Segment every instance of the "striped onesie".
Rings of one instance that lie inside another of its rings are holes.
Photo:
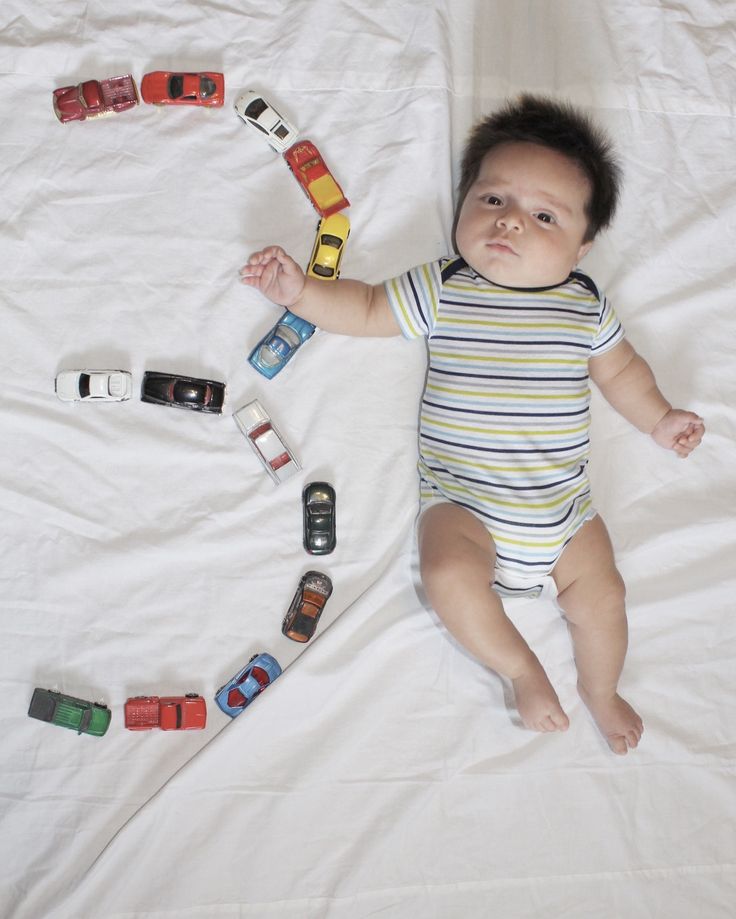
[[[422,508],[434,501],[450,501],[471,510],[484,524],[495,541],[497,555],[495,588],[506,594],[537,592],[530,583],[550,574],[563,549],[582,523],[594,516],[586,468],[589,451],[589,357],[610,350],[625,334],[611,306],[588,277],[576,271],[558,287],[525,290],[494,286],[457,257],[419,266],[384,284],[389,301],[405,338],[427,336],[430,362],[421,405],[419,440],[419,467]]]

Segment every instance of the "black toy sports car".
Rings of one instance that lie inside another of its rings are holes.
[[[331,485],[325,482],[313,482],[306,485],[302,494],[304,532],[303,539],[304,547],[308,553],[318,555],[329,554],[334,550],[336,543],[335,490]]]
[[[141,391],[141,401],[157,404],[190,409],[196,411],[221,414],[225,393],[225,384],[221,382],[163,373],[148,371],[144,373]]]

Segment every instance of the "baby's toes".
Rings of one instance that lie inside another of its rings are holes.
[[[618,755],[624,755],[628,752],[630,745],[627,739],[627,735],[619,734],[608,734],[606,739],[611,750]],[[637,746],[638,741],[632,745]]]

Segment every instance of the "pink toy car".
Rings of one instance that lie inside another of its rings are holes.
[[[53,91],[53,105],[56,116],[62,123],[84,120],[126,110],[139,104],[138,90],[131,74],[98,81],[93,79],[74,86],[63,87]]]
[[[130,730],[149,730],[155,728],[166,730],[200,730],[206,727],[206,701],[197,693],[189,693],[184,696],[176,697],[139,696],[130,698],[126,701],[124,709],[125,727]]]

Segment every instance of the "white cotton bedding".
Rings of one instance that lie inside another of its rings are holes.
[[[736,539],[734,316],[734,3],[441,0],[254,0],[168,4],[7,0],[0,6],[2,399],[0,664],[0,915],[9,919],[322,919],[537,919],[732,919],[736,907],[734,614]],[[478,116],[520,90],[552,93],[588,109],[616,138],[626,176],[619,217],[583,264],[612,299],[633,343],[649,359],[668,398],[706,418],[707,439],[686,463],[662,452],[595,397],[591,479],[627,584],[631,643],[622,688],[646,719],[642,746],[624,759],[610,754],[579,700],[566,627],[551,599],[511,602],[509,613],[540,655],[572,720],[567,735],[539,736],[520,728],[503,684],[451,641],[420,592],[414,544],[416,423],[425,359],[423,343],[314,335],[280,376],[266,382],[245,357],[279,312],[236,277],[250,251],[276,241],[306,262],[318,218],[282,161],[232,110],[237,95],[258,88],[318,146],[352,203],[343,274],[376,282],[447,252],[462,137]],[[222,110],[139,108],[90,123],[59,125],[51,110],[52,89],[86,79],[167,69],[224,71],[227,102]],[[231,420],[232,411],[253,398],[261,400],[298,454],[304,470],[276,489]],[[137,396],[145,369],[226,380],[227,402],[221,418],[144,405]],[[190,692],[209,701],[206,731],[130,733],[122,725],[127,696]],[[105,738],[81,736],[26,717],[36,685],[109,704],[113,721]],[[81,366],[131,370],[135,397],[119,405],[68,405],[53,395],[56,372]],[[304,647],[281,636],[280,622],[301,574],[311,567],[327,571],[336,585],[315,639]],[[338,548],[321,560],[302,549],[301,487],[316,478],[333,482],[338,496]],[[286,672],[233,722],[214,705],[214,692],[258,650],[274,654]]]

